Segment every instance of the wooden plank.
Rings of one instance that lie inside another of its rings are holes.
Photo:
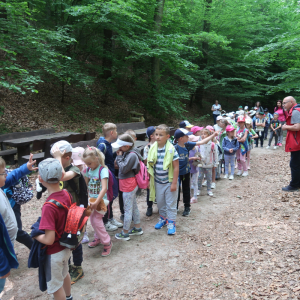
[[[9,133],[0,135],[0,142],[3,142],[4,140],[8,140],[22,138],[34,136],[46,134],[56,133],[54,128],[49,128],[47,129],[43,129],[31,131],[25,132],[21,132]]]
[[[45,145],[45,140],[36,140],[38,141],[33,141],[32,149],[30,150],[34,151],[37,151],[43,149],[44,149]]]
[[[145,123],[143,122],[135,122],[133,123],[122,123],[116,124],[118,133],[119,135],[130,129],[134,130],[141,129],[145,128]]]
[[[17,153],[17,149],[10,149],[6,150],[0,151],[0,156],[4,156],[12,154],[16,154]]]
[[[97,140],[91,140],[89,141],[83,141],[76,143],[72,144],[72,145],[73,148],[77,147],[81,147],[86,148],[88,146],[93,147],[97,147]]]

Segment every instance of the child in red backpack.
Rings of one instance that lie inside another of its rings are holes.
[[[90,200],[92,198],[97,199],[93,202],[90,202],[92,213],[90,217],[90,221],[93,228],[95,232],[93,241],[87,245],[92,249],[101,243],[105,246],[101,255],[104,257],[110,255],[111,251],[113,245],[104,225],[103,218],[106,212],[97,210],[97,206],[103,200],[107,200],[107,196],[106,194],[108,189],[109,171],[105,163],[105,158],[103,153],[97,148],[88,146],[85,150],[81,158],[88,168],[85,175],[86,182],[88,187],[89,196]],[[100,170],[101,166],[102,168],[101,173]]]
[[[72,202],[70,194],[65,190],[60,189],[59,183],[65,173],[59,161],[53,158],[48,158],[39,163],[39,181],[48,189],[48,197],[42,209],[42,214],[39,229],[41,230],[45,230],[45,234],[42,234],[35,237],[40,243],[47,245],[45,268],[47,287],[48,294],[53,294],[55,300],[61,300],[63,299],[72,300],[71,291],[71,279],[68,270],[68,261],[71,254],[71,250],[60,245],[59,240],[64,231],[65,224],[68,213],[66,209],[59,208],[54,205],[47,204],[47,201],[53,199],[57,200],[68,207],[70,207]]]

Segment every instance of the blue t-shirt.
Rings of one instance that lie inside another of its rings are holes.
[[[115,173],[114,160],[112,148],[111,143],[108,142],[104,137],[100,137],[98,141],[97,142],[97,147],[105,156],[105,164],[113,174]]]
[[[189,151],[193,149],[196,145],[196,143],[194,142],[187,142],[186,144],[185,142],[185,147],[182,147],[177,144],[175,147],[178,153],[179,157],[179,175],[184,175],[190,172],[189,155]]]

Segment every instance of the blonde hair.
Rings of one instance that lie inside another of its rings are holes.
[[[159,125],[155,128],[158,130],[162,130],[166,132],[164,133],[168,134],[166,135],[170,134],[170,129],[167,125],[163,124]]]
[[[209,129],[205,128],[200,131],[205,132],[206,132],[209,137],[212,133]]]
[[[251,123],[246,123],[245,121],[245,126],[247,129],[247,125],[250,125],[250,128],[253,129],[252,121]]]
[[[116,130],[117,128],[117,126],[113,123],[105,123],[103,126],[102,130],[103,132],[104,137],[106,137],[108,134],[109,133],[112,131]]]
[[[1,157],[0,158],[0,168],[5,168],[6,167],[6,163],[4,159]]]
[[[221,119],[220,122],[221,123],[225,124],[225,129],[226,127],[226,126],[230,125],[229,124],[228,120],[224,119]]]
[[[136,133],[133,131],[135,130],[129,129],[123,134],[128,134],[134,139],[136,139]]]
[[[128,151],[132,149],[133,149],[134,145],[134,141],[131,135],[125,133],[118,137],[118,139],[126,142],[133,143],[132,147],[131,145],[130,148],[128,150]]]
[[[83,161],[88,158],[90,157],[91,158],[94,160],[94,159],[98,159],[100,165],[106,168],[108,167],[105,164],[105,157],[104,155],[98,148],[94,147],[87,146],[87,147],[84,151],[83,156],[82,154],[82,159]]]

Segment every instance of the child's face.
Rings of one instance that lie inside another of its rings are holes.
[[[156,137],[155,132],[151,135],[150,136],[151,143],[154,143],[156,141]]]
[[[260,114],[258,115],[259,119],[262,119],[264,117],[262,116],[264,115]]]
[[[201,131],[197,131],[194,135],[196,136],[200,136],[201,135]]]
[[[229,131],[231,132],[227,132],[227,136],[230,138],[232,138],[234,135],[234,131]]]
[[[188,136],[186,135],[178,139],[178,142],[182,144],[186,144],[184,143],[188,142]]]
[[[4,186],[5,184],[7,174],[6,176],[6,174],[5,167],[1,168],[0,169],[0,188]]]
[[[191,130],[191,128],[185,127],[186,130],[190,132]]]
[[[71,161],[71,157],[69,156],[65,157],[62,157],[61,159],[63,167],[66,167],[70,165]]]
[[[256,115],[256,118],[260,117],[259,116],[258,112]]]
[[[127,152],[131,147],[132,146],[123,146],[118,149],[123,152]]]
[[[156,129],[155,134],[157,143],[160,148],[164,146],[169,138],[171,136],[168,134],[166,134],[165,130]]]
[[[111,131],[111,135],[113,139],[117,139],[118,135],[116,128],[115,130]]]
[[[243,128],[244,126],[245,128],[245,123],[243,122],[238,122],[238,126]]]
[[[273,116],[275,121],[278,119],[278,115],[277,114],[273,114],[275,115]]]
[[[87,167],[92,169],[92,170],[96,169],[99,165],[99,160],[96,158],[95,158],[88,156],[90,157],[88,157],[83,160],[87,166]]]
[[[205,131],[203,132],[201,132],[201,136],[202,140],[208,137],[209,136],[207,132]]]

